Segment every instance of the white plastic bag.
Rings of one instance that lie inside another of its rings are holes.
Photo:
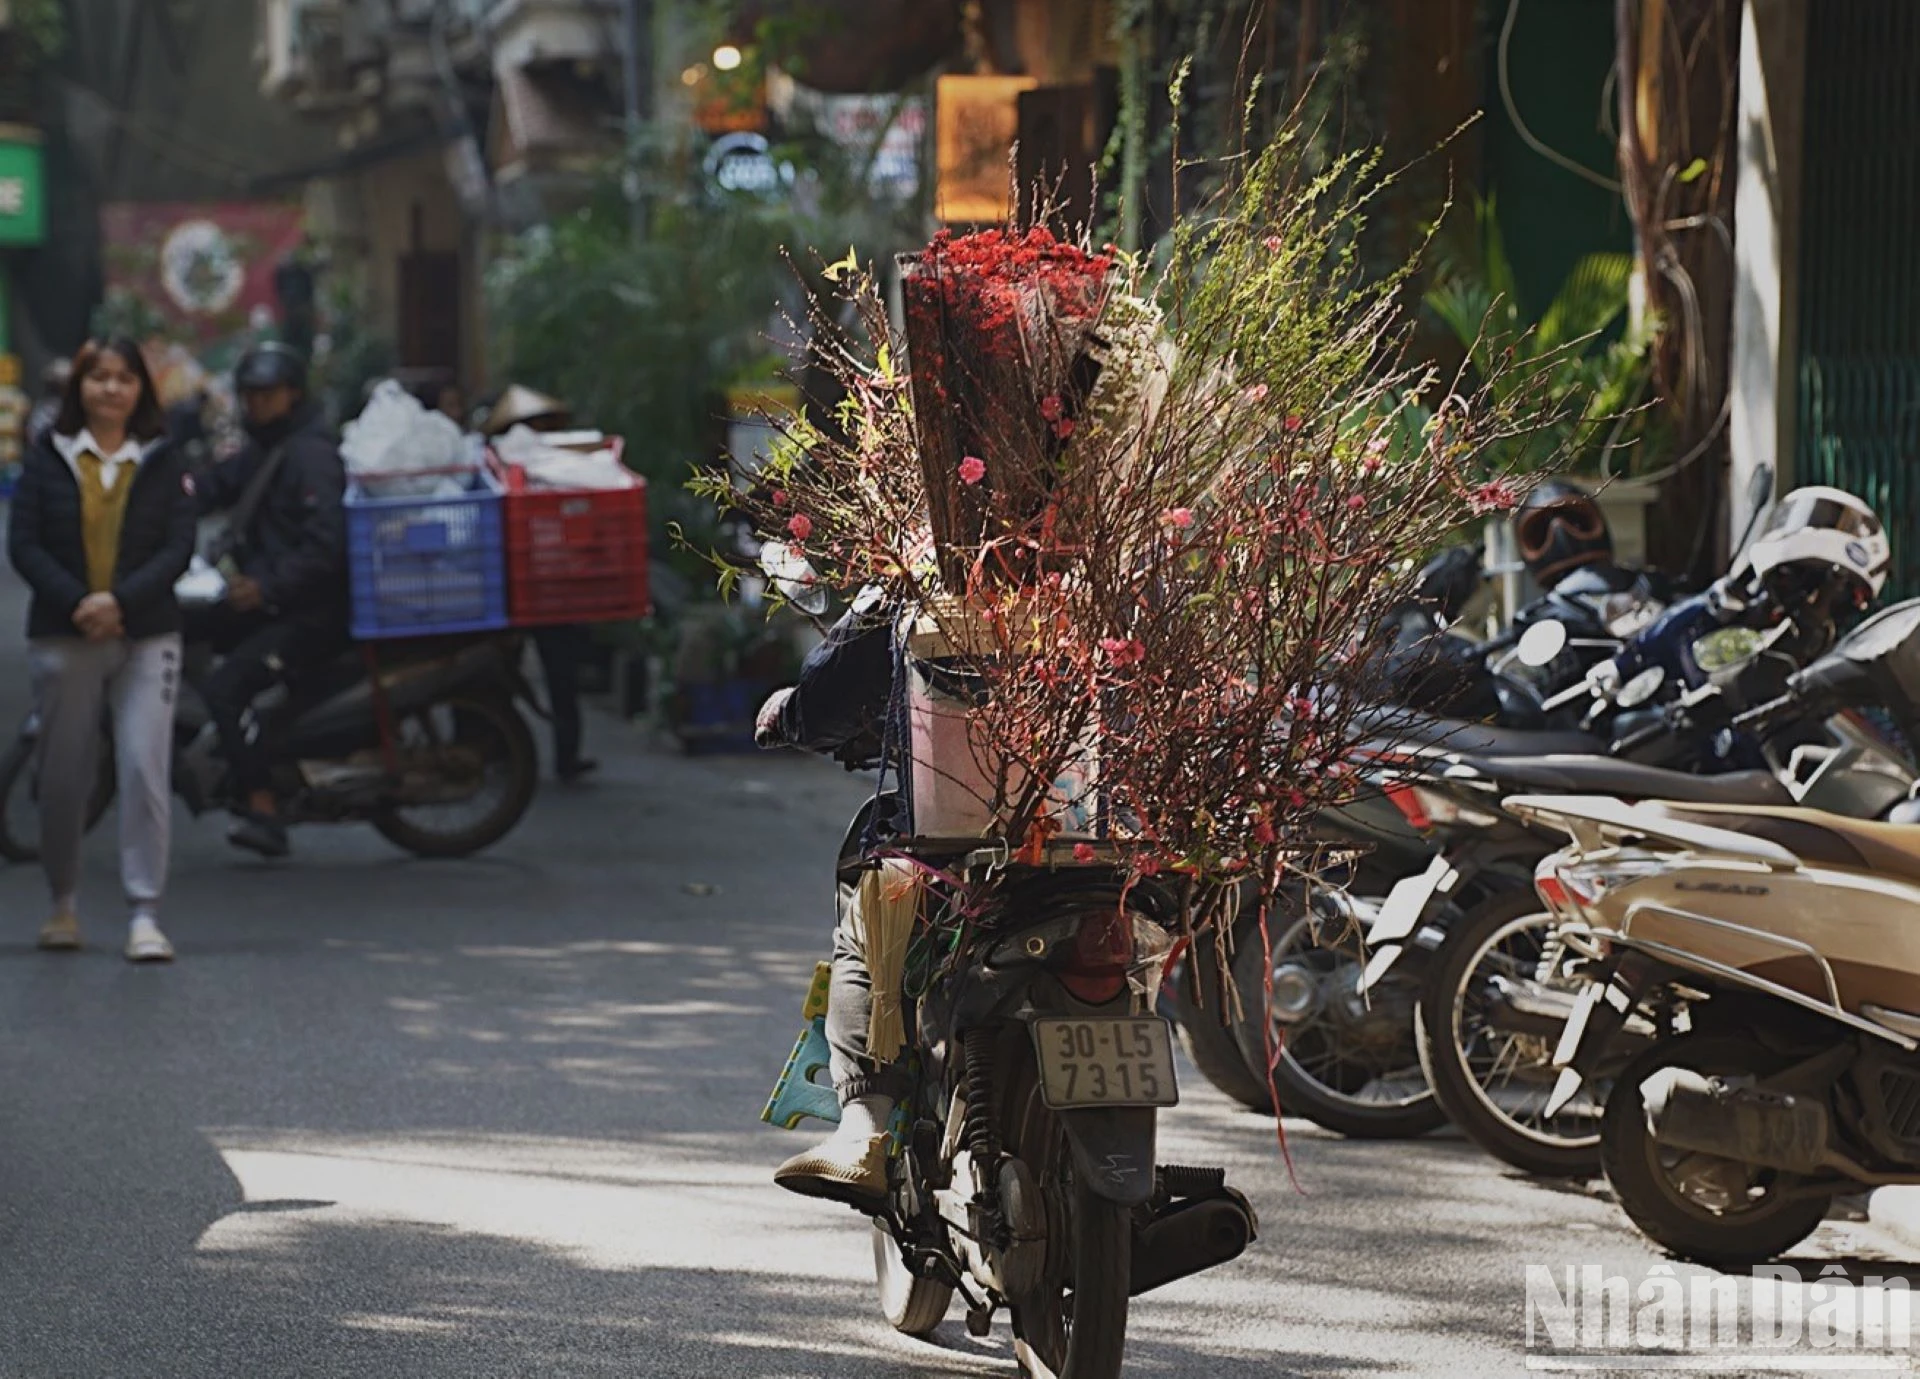
[[[523,468],[530,488],[552,490],[608,490],[632,488],[637,478],[621,463],[618,450],[599,432],[572,432],[544,435],[524,425],[515,427],[495,442],[495,452],[503,462]]]
[[[446,488],[451,476],[458,492],[466,487],[466,474],[478,467],[479,455],[456,423],[441,413],[428,410],[393,379],[380,382],[360,416],[344,426],[341,450],[350,478],[373,497],[416,497],[434,495]]]

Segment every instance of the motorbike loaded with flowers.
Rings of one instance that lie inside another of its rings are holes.
[[[1256,1236],[1255,1212],[1218,1169],[1156,1163],[1156,1117],[1178,1102],[1170,1026],[1155,1010],[1167,963],[1209,936],[1207,970],[1193,979],[1219,1020],[1231,1004],[1231,918],[1320,864],[1311,821],[1357,793],[1348,762],[1360,742],[1392,741],[1396,725],[1360,709],[1390,647],[1382,629],[1434,538],[1518,495],[1482,467],[1489,442],[1546,414],[1542,392],[1401,369],[1381,343],[1401,336],[1397,290],[1342,271],[1340,253],[1377,178],[1365,158],[1311,175],[1284,139],[1234,172],[1207,212],[1180,223],[1161,269],[1032,229],[942,236],[898,262],[905,328],[890,321],[878,277],[852,259],[829,270],[853,309],[816,308],[811,350],[846,389],[828,425],[793,414],[774,419],[787,438],[760,472],[706,474],[695,488],[753,522],[775,593],[817,612],[827,591],[886,611],[891,678],[875,733],[881,786],[843,855],[871,997],[865,1056],[904,1075],[874,1174],[856,1194],[825,1190],[871,1217],[882,1310],[905,1333],[929,1334],[959,1293],[977,1335],[1005,1309],[1023,1372],[1060,1379],[1105,1379],[1121,1371],[1130,1298],[1235,1258]],[[827,1061],[821,1020],[843,958],[807,998],[808,1027],[766,1114],[777,1125],[838,1118],[840,1100],[810,1079]],[[1423,426],[1403,424],[1420,399],[1443,399]]]

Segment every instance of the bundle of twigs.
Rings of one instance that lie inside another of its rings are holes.
[[[1138,841],[1130,865],[1142,873],[1176,867],[1214,886],[1254,877],[1270,887],[1308,843],[1311,817],[1356,789],[1348,758],[1358,743],[1389,731],[1363,715],[1385,650],[1374,633],[1415,561],[1472,518],[1513,504],[1520,486],[1485,467],[1497,443],[1549,421],[1545,392],[1487,377],[1445,379],[1404,357],[1403,289],[1412,264],[1380,277],[1363,272],[1354,248],[1379,177],[1364,156],[1310,174],[1291,134],[1240,166],[1217,201],[1177,224],[1162,268],[1056,241],[1043,230],[941,239],[904,265],[905,338],[889,322],[875,276],[854,272],[843,283],[858,325],[844,331],[831,308],[814,312],[814,351],[847,389],[831,429],[784,417],[788,443],[745,496],[725,472],[705,476],[704,490],[749,514],[764,533],[804,547],[827,584],[849,592],[870,584],[950,633],[948,665],[971,685],[972,747],[997,833],[1025,849],[1053,833],[1048,796],[1096,733],[1105,821]]]

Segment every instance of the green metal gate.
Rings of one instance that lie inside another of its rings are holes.
[[[1872,503],[1892,535],[1895,565],[1889,594],[1920,595],[1920,0],[1823,0],[1809,6],[1802,197],[1799,333],[1800,377],[1795,482],[1845,487]]]

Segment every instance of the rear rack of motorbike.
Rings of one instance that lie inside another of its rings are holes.
[[[1053,839],[1038,847],[1015,848],[1008,840],[997,838],[947,838],[914,836],[890,841],[888,849],[931,861],[938,860],[968,871],[998,872],[1017,868],[1048,870],[1097,867],[1110,869],[1123,867],[1133,853],[1143,850],[1145,844],[1117,840]]]
[[[1804,942],[1729,921],[1645,901],[1629,908],[1619,929],[1600,929],[1583,923],[1565,926],[1570,933],[1584,938],[1620,944],[1667,961],[1677,967],[1717,977],[1791,1003],[1834,1020],[1854,1030],[1881,1038],[1911,1052],[1920,1048],[1920,1042],[1900,1031],[1847,1012],[1842,1005],[1836,975],[1826,957]],[[1632,934],[1634,920],[1643,915],[1733,934],[1741,938],[1810,961],[1820,973],[1827,994],[1824,1000],[1741,968],[1710,959],[1675,945]]]

